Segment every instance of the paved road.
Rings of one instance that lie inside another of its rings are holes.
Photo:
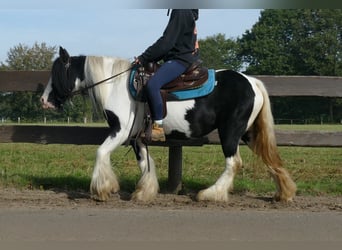
[[[21,209],[0,209],[0,241],[5,242],[32,242],[36,241],[41,242],[128,242],[136,241],[153,242],[242,242],[250,241],[279,242],[323,242],[342,243],[342,212],[300,212],[268,211],[260,212],[256,211],[188,210],[134,209],[95,209],[91,208],[71,209],[56,209],[48,210],[19,208]]]

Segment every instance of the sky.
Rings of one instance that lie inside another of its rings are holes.
[[[31,47],[35,42],[40,43],[44,42],[49,46],[61,46],[67,49],[70,55],[84,55],[117,56],[133,60],[134,56],[140,55],[145,49],[159,38],[167,24],[169,18],[166,9],[146,9],[118,8],[117,1],[112,0],[104,1],[99,0],[90,2],[99,4],[84,5],[80,3],[88,1],[68,1],[69,5],[56,5],[57,1],[52,5],[46,0],[2,0],[0,4],[0,62],[5,62],[9,50],[20,43]],[[240,37],[258,21],[261,9],[212,9],[200,9],[199,20],[197,21],[198,37],[201,39],[221,33],[228,38],[235,38]],[[26,5],[22,3],[32,3]]]

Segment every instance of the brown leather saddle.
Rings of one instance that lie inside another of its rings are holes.
[[[164,117],[166,116],[167,112],[166,106],[166,102],[173,98],[169,98],[171,92],[184,90],[188,90],[198,88],[202,86],[208,79],[208,69],[201,66],[202,61],[198,60],[189,67],[186,72],[172,81],[163,86],[161,90],[161,94],[163,99]],[[134,77],[135,87],[138,92],[142,92],[143,87],[147,85],[150,78],[157,71],[161,64],[155,63],[149,63],[143,67],[139,67]]]

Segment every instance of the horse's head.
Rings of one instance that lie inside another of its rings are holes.
[[[59,57],[55,60],[53,64],[49,81],[47,85],[41,98],[41,102],[44,109],[51,108],[60,108],[66,101],[66,100],[72,96],[72,93],[75,89],[78,82],[83,80],[84,76],[83,72],[83,67],[80,67],[79,60],[75,60],[75,65],[72,65],[72,59],[75,57],[70,57],[68,52],[64,48],[60,47],[59,52]]]

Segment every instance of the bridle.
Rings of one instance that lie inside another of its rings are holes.
[[[109,80],[117,77],[129,71],[134,68],[134,63],[132,63],[130,67],[127,69],[121,72],[111,76],[107,78],[87,86],[75,91],[68,90],[66,91],[62,91],[65,93],[60,93],[56,96],[55,97],[56,100],[61,103],[61,104],[65,102],[66,99],[70,99],[75,96],[80,94],[84,94],[87,90],[91,89]],[[69,72],[71,65],[71,59],[70,56],[66,62],[61,61],[64,67],[66,73],[66,77],[69,77]],[[57,90],[57,92],[61,92],[59,91]]]

